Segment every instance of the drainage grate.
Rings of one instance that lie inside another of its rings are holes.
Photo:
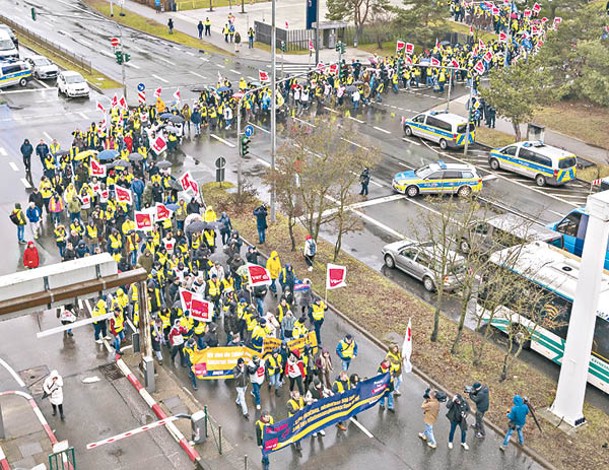
[[[123,377],[123,374],[115,363],[111,363],[99,367],[99,370],[108,381],[114,381]]]

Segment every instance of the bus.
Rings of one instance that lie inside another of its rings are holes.
[[[589,216],[585,208],[575,208],[559,221],[547,225],[548,228],[563,235],[563,248],[567,251],[579,257],[582,257],[583,248],[588,224]],[[609,271],[609,241],[605,256],[604,268]]]
[[[571,255],[543,242],[534,243],[509,248],[492,254],[489,260],[500,270],[498,279],[502,282],[510,282],[514,280],[515,289],[514,296],[499,297],[507,299],[498,306],[495,299],[492,306],[487,303],[491,297],[483,285],[478,299],[477,312],[481,317],[483,322],[507,334],[509,328],[513,328],[515,324],[532,332],[529,347],[557,364],[561,364],[571,311],[578,279],[580,262]],[[604,271],[598,306],[592,352],[588,373],[588,383],[609,394],[609,272]],[[540,320],[550,316],[551,320],[540,325]],[[521,307],[531,301],[526,308]],[[537,324],[532,318],[538,319]]]

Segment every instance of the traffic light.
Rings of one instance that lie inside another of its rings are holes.
[[[126,53],[123,54],[123,59],[125,63],[126,63],[130,61],[130,56],[131,58],[130,54]]]
[[[401,78],[403,71],[403,62],[404,62],[402,58],[399,58],[397,64],[397,70],[398,76],[400,76]]]
[[[285,53],[286,51],[286,45],[285,41],[282,40],[280,44],[280,47],[281,51]]]
[[[346,50],[346,45],[340,41],[336,44],[335,50],[341,54],[345,54]]]
[[[122,51],[117,50],[118,51],[115,51],[116,61],[120,66],[123,62],[123,60],[124,60]]]
[[[242,157],[246,157],[249,153],[249,148],[250,140],[248,137],[244,136],[241,139],[241,155]]]
[[[341,42],[339,42],[341,41],[337,42],[335,48],[336,52],[340,52],[341,50]]]
[[[31,10],[31,16],[33,21],[36,21],[36,11],[34,7],[32,7]]]

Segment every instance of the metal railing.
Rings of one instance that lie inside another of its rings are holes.
[[[63,451],[55,453],[49,455],[49,470],[76,470],[75,452],[73,446]]]
[[[18,23],[0,14],[0,19],[17,33],[27,38],[37,46],[47,51],[58,55],[71,64],[83,70],[88,73],[92,73],[92,66],[90,61],[78,55],[71,52],[60,46],[29,30]]]

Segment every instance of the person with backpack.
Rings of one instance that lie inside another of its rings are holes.
[[[446,415],[450,422],[450,429],[448,443],[448,448],[452,450],[454,436],[457,426],[461,429],[461,445],[465,450],[469,450],[469,446],[466,442],[467,432],[467,416],[470,411],[470,407],[465,398],[458,394],[456,394],[447,404],[448,411]]]
[[[19,244],[26,244],[24,237],[25,226],[27,222],[24,214],[21,208],[21,204],[16,202],[14,208],[9,217],[11,222],[17,226],[17,235]]]
[[[317,247],[316,242],[311,235],[307,235],[306,238],[304,248],[304,258],[306,263],[308,267],[308,271],[313,271],[313,264],[316,253]]]

